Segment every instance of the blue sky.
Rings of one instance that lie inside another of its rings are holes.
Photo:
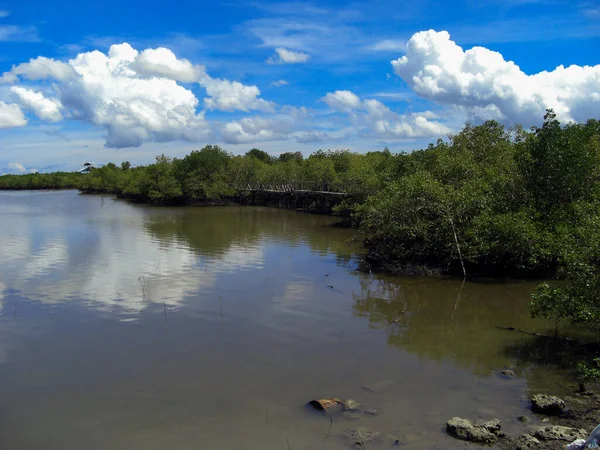
[[[492,117],[508,125],[519,123],[529,126],[539,123],[546,107],[554,108],[563,121],[580,121],[600,116],[600,8],[598,1],[510,0],[315,2],[133,2],[128,0],[95,2],[0,1],[0,173],[77,168],[86,160],[100,162],[128,160],[145,164],[162,152],[177,157],[208,143],[217,143],[236,154],[257,146],[275,154],[285,151],[311,152],[320,148],[348,148],[361,152],[386,146],[395,151],[412,150],[460,129],[466,120],[477,123]]]

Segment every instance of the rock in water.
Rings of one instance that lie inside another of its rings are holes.
[[[584,439],[588,436],[586,430],[573,428],[564,426],[546,426],[535,429],[534,436],[539,439],[544,441],[561,440],[570,442],[577,439]]]
[[[562,415],[565,411],[565,402],[558,397],[544,394],[536,394],[531,398],[532,406],[532,410],[538,413],[548,415],[555,415],[553,416]]]
[[[364,410],[364,414],[370,416],[376,416],[380,415],[380,414],[379,410],[375,409]]]
[[[457,417],[455,417],[447,422],[447,432],[451,435],[459,439],[472,442],[489,444],[493,444],[498,440],[501,423],[498,419],[479,425],[473,425],[469,420]]]
[[[343,400],[342,405],[344,411],[350,412],[354,412],[358,411],[361,405],[360,403],[354,400],[350,399],[345,399],[347,400]]]
[[[512,379],[516,378],[516,375],[514,371],[510,369],[504,369],[501,371],[501,375],[507,379]]]
[[[540,440],[529,434],[523,434],[518,440],[515,447],[515,450],[529,450],[535,448],[541,444]]]
[[[349,430],[350,440],[353,445],[358,448],[364,448],[368,444],[373,441],[381,437],[381,433],[373,431],[365,427],[359,427]]]

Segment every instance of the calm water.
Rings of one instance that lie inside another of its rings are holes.
[[[545,331],[546,324],[530,321],[526,305],[533,283],[467,284],[451,280],[382,277],[355,271],[361,250],[353,231],[332,227],[332,218],[265,208],[154,208],[70,192],[0,192],[0,448],[13,450],[262,449],[338,449],[350,448],[344,431],[360,425],[395,436],[412,449],[464,448],[464,444],[444,435],[444,422],[455,414],[473,419],[499,417],[509,432],[520,426],[515,417],[526,412],[525,396],[529,391],[552,388],[563,382],[560,374],[527,360],[539,350],[526,335],[499,330],[498,325]],[[353,421],[335,414],[331,428],[329,418],[304,408],[306,401],[325,396],[352,398],[382,413],[376,417],[361,416]],[[505,381],[497,372],[507,366],[515,367],[519,378]],[[371,448],[388,448],[390,443],[384,439]],[[371,393],[361,385],[385,386]]]

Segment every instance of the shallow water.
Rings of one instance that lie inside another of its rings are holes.
[[[107,197],[84,196],[72,191],[52,192],[0,192],[0,447],[13,450],[153,449],[349,449],[346,429],[363,425],[384,434],[371,448],[389,448],[392,437],[411,449],[464,449],[464,444],[445,435],[444,422],[455,415],[476,419],[501,418],[508,433],[519,428],[516,417],[527,412],[527,393],[555,388],[565,381],[557,370],[533,362],[544,351],[531,336],[496,328],[506,326],[545,332],[548,324],[528,318],[527,301],[535,283],[467,283],[451,280],[386,277],[356,271],[362,251],[354,231],[331,226],[336,219],[268,208],[162,208],[134,205]],[[382,414],[351,419],[335,414],[330,419],[303,406],[309,400],[326,396],[357,399],[367,408],[377,408]],[[518,377],[509,381],[497,375],[503,367],[514,367]],[[362,386],[378,387],[373,393]]]

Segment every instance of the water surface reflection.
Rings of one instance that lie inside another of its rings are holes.
[[[410,442],[411,448],[463,448],[462,444],[445,436],[440,426],[453,415],[487,418],[492,414],[506,421],[508,429],[521,426],[513,419],[526,408],[519,398],[530,388],[541,389],[561,379],[559,371],[530,364],[505,348],[524,348],[532,342],[525,336],[496,329],[497,324],[538,330],[547,326],[530,320],[526,306],[531,283],[465,284],[452,280],[394,278],[360,273],[354,270],[361,251],[353,231],[332,227],[332,218],[264,208],[154,208],[70,192],[0,192],[0,447],[20,449],[162,449],[215,448],[282,449],[288,440],[293,449],[321,448],[330,422],[301,408],[307,400],[324,395],[354,398],[383,412],[381,416],[349,421],[337,417],[326,445],[330,449],[349,448],[343,432],[351,426],[364,425]],[[496,375],[498,369],[517,364],[520,378],[507,382]],[[380,392],[368,392],[360,386],[383,381],[388,388]],[[384,440],[372,448],[388,448]]]

